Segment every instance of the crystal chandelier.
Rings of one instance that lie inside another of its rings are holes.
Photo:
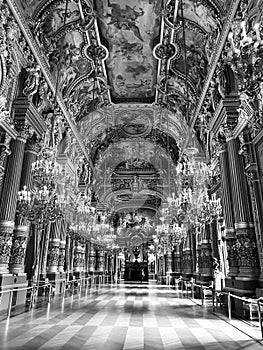
[[[49,190],[47,186],[43,186],[43,188],[35,188],[34,190],[30,191],[27,190],[26,186],[24,186],[23,190],[18,192],[17,215],[28,220],[33,222],[45,224],[49,222],[53,222],[62,217],[63,215],[62,207],[64,206],[64,202],[62,198],[57,195],[53,190]]]
[[[210,223],[214,220],[220,219],[222,216],[222,207],[220,198],[216,198],[216,194],[213,194],[211,199],[209,199],[209,197],[207,193],[206,192],[205,199],[202,204],[202,208],[201,209],[198,217],[198,221],[201,223],[210,222]]]

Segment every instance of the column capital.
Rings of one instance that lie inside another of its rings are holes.
[[[22,142],[26,143],[26,141],[32,131],[30,126],[27,122],[23,121],[15,120],[14,123],[15,128],[18,134],[16,140],[22,141]]]
[[[25,152],[30,152],[36,154],[38,154],[40,152],[41,148],[41,139],[34,131],[32,134],[31,133],[27,139],[25,148]]]

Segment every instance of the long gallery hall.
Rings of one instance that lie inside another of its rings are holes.
[[[208,304],[204,309],[197,302],[190,299],[181,290],[152,284],[127,284],[122,283],[113,285],[97,284],[81,291],[74,289],[66,293],[64,298],[59,297],[53,300],[48,304],[43,300],[40,304],[26,313],[15,316],[8,321],[0,321],[0,330],[1,350],[32,350],[43,349],[80,350],[84,349],[95,350],[140,350],[144,349],[153,350],[183,350],[187,349],[198,350],[251,350],[262,349],[261,335],[259,329],[253,329],[240,321],[229,323],[222,317],[213,315]]]
[[[262,347],[263,335],[263,0],[0,0],[0,349],[113,349],[255,349]]]

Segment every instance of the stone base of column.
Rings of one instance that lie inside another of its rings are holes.
[[[238,277],[234,279],[232,278],[228,278],[228,276],[225,280],[225,286],[224,291],[229,291],[234,294],[244,296],[250,297],[254,295],[255,295],[255,291],[259,284],[257,279],[252,279],[254,278],[249,279],[239,278]]]
[[[56,272],[54,273],[47,273],[47,278],[48,278],[50,283],[52,283],[53,287],[54,294],[58,295],[59,294],[63,293],[63,290],[66,279],[66,273],[62,273]]]
[[[24,263],[26,247],[26,244],[28,232],[28,226],[26,225],[18,225],[14,227],[13,238],[13,242],[11,250],[11,254],[9,266],[10,273],[17,274],[24,273]]]
[[[203,273],[199,274],[196,278],[196,283],[198,284],[205,285],[209,285],[210,283],[213,279],[213,277],[212,276],[207,274],[201,274]]]
[[[78,272],[74,272],[74,278],[76,279],[85,278],[85,272],[84,271],[80,271]]]
[[[240,296],[250,297],[254,297],[256,293],[256,290],[258,286],[258,279],[254,279],[247,280],[235,278],[236,279],[230,278],[226,278],[224,291],[227,292]],[[243,306],[243,302],[242,300],[234,299],[234,297],[231,305],[232,309],[236,316],[243,317],[244,311]]]
[[[11,253],[12,241],[12,237],[14,226],[14,222],[12,221],[6,221],[4,220],[0,222],[0,274],[10,273],[9,272],[9,265]]]
[[[27,277],[25,273],[23,273],[18,275],[8,274],[0,274],[0,287],[1,291],[9,290],[13,290],[17,288],[26,288],[28,285]],[[26,299],[26,290],[22,290],[24,291],[14,291],[13,294],[12,306],[12,310],[22,309],[25,307]],[[0,313],[2,312],[6,312],[9,304],[10,293],[3,293],[2,296],[0,304]]]
[[[173,273],[173,277],[174,275],[177,279],[178,278],[182,275],[182,272],[180,271],[174,271]]]
[[[190,273],[186,272],[184,272],[182,273],[183,279],[188,280],[189,280],[193,277],[193,273],[191,272],[192,273],[188,272]]]
[[[260,271],[257,269],[253,269],[250,267],[240,267],[239,269],[239,273],[237,277],[235,278],[239,279],[243,279],[241,278],[248,279],[258,279],[260,274]]]
[[[228,276],[232,278],[232,277],[235,278],[239,273],[239,268],[237,267],[230,267],[229,271]]]

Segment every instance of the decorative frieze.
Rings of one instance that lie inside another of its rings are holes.
[[[59,253],[60,239],[58,238],[51,238],[49,243],[49,247],[47,261],[47,270],[49,273],[52,272],[56,272],[58,271],[59,261]]]
[[[11,251],[10,264],[9,271],[12,273],[24,273],[24,264],[25,254],[27,242],[27,238],[29,227],[27,226],[23,226],[17,225],[14,230]]]
[[[236,245],[237,258],[239,267],[239,277],[252,277],[259,276],[260,272],[259,266],[258,251],[256,241],[254,236],[250,234],[245,234],[237,236]]]
[[[58,270],[60,272],[64,272],[65,256],[66,241],[64,240],[60,240],[59,249],[59,253]]]
[[[9,267],[8,267],[10,259],[11,253],[12,242],[12,238],[14,226],[14,222],[2,220],[1,222],[0,220],[0,274],[3,273],[9,273]]]
[[[226,238],[227,252],[228,255],[227,258],[229,265],[229,269],[228,276],[232,277],[236,277],[237,276],[239,271],[238,262],[238,254],[236,244],[236,238],[235,236],[233,237],[228,237]]]
[[[79,244],[81,243],[76,242],[76,245],[74,249],[73,267],[73,273],[79,272],[83,271],[83,249],[82,245]]]

